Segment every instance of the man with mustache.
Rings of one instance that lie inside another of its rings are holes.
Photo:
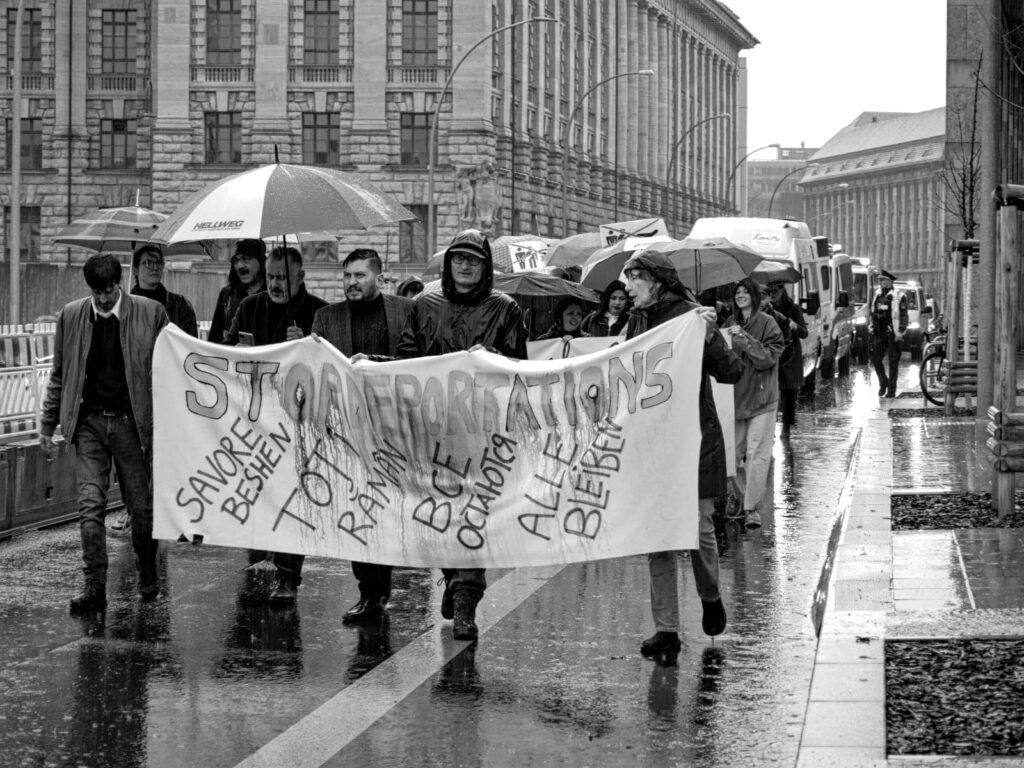
[[[349,358],[359,354],[372,358],[394,356],[404,327],[414,304],[410,299],[381,293],[379,286],[382,264],[377,251],[358,247],[343,260],[343,281],[346,299],[319,310],[314,317],[312,332],[326,340]],[[366,624],[382,620],[390,596],[392,566],[354,561],[351,568],[358,582],[360,598],[344,615],[342,621],[347,624]]]

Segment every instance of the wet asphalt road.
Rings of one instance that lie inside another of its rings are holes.
[[[817,641],[810,613],[839,496],[860,427],[879,401],[863,367],[847,378],[819,384],[815,398],[802,401],[791,439],[776,443],[770,497],[774,504],[761,530],[747,534],[730,525],[719,530],[723,588],[729,619],[728,631],[713,642],[700,631],[700,607],[688,566],[682,573],[683,648],[676,666],[660,666],[638,655],[639,641],[651,633],[646,557],[633,557],[546,569],[488,573],[492,587],[478,612],[484,632],[475,647],[451,639],[450,623],[439,620],[438,570],[397,570],[388,622],[377,628],[346,627],[340,617],[358,596],[347,562],[308,559],[297,608],[272,610],[262,602],[271,581],[269,570],[248,570],[244,551],[164,543],[160,556],[165,592],[155,604],[139,604],[129,542],[112,538],[107,610],[80,618],[68,616],[67,602],[80,586],[79,542],[75,524],[31,533],[0,544],[0,730],[4,735],[0,766],[299,766],[694,765],[795,765]]]

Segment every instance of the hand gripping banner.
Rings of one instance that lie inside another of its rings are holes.
[[[259,347],[225,347],[196,340],[170,325],[158,338],[154,360],[154,537],[173,540],[202,538],[203,543],[408,566],[505,567],[546,565],[697,547],[697,485],[700,433],[698,398],[705,324],[693,312],[609,349],[563,360],[516,361],[483,351],[384,363],[353,363],[327,342],[311,339]]]

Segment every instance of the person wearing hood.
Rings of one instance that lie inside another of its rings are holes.
[[[224,343],[224,336],[230,328],[235,315],[242,300],[265,290],[265,268],[266,246],[262,240],[254,239],[243,239],[236,243],[228,276],[228,283],[220,292],[217,298],[207,340],[216,343]]]
[[[307,292],[304,283],[303,263],[301,254],[296,248],[280,246],[274,248],[265,263],[266,291],[242,299],[223,344],[238,345],[245,333],[255,346],[298,340],[310,334],[316,312],[327,305],[326,301]],[[275,552],[269,554],[277,570],[275,589],[267,596],[271,604],[290,605],[296,601],[304,557],[296,554]],[[250,550],[250,562],[262,559],[264,553]]]
[[[615,280],[609,283],[602,294],[599,308],[586,316],[581,326],[584,333],[588,335],[597,337],[618,336],[624,331],[629,318],[630,302],[626,287],[621,281]]]
[[[734,403],[736,459],[736,484],[743,501],[741,511],[746,528],[758,528],[762,524],[758,507],[765,492],[772,453],[779,395],[778,386],[779,360],[786,345],[786,340],[775,319],[761,310],[761,290],[756,280],[747,278],[737,283],[734,291],[732,315],[722,330],[731,337],[733,348],[744,362],[744,373],[733,389]]]
[[[412,299],[424,291],[424,284],[422,279],[416,275],[410,275],[403,279],[398,285],[396,290],[396,294],[401,297]]]
[[[788,337],[787,346],[780,359],[779,370],[779,385],[782,422],[781,436],[785,439],[789,437],[791,427],[795,424],[797,395],[803,383],[803,359],[801,341],[809,335],[802,309],[790,297],[784,283],[777,281],[768,283],[768,292],[775,311],[780,314],[787,327],[779,326]]]
[[[198,327],[196,313],[190,302],[182,295],[168,291],[162,282],[165,263],[163,254],[159,246],[152,244],[145,244],[134,251],[132,261],[132,269],[135,276],[135,283],[130,294],[155,300],[163,305],[168,316],[169,321],[191,336],[198,338]]]
[[[568,296],[560,300],[556,306],[554,312],[555,322],[547,331],[537,337],[536,340],[560,339],[566,341],[588,335],[582,330],[581,325],[584,313],[582,300],[574,297]]]
[[[469,229],[457,233],[444,253],[440,291],[424,292],[417,297],[398,345],[398,358],[417,358],[482,348],[515,359],[527,359],[527,332],[520,307],[510,296],[493,288],[494,267],[490,243],[479,230]],[[453,636],[459,640],[474,640],[479,635],[474,612],[486,588],[485,569],[445,569],[443,569],[445,587],[441,608],[442,618],[454,619]]]
[[[718,550],[713,521],[714,498],[725,494],[727,485],[725,443],[715,405],[709,376],[722,383],[735,383],[742,375],[742,364],[738,356],[730,350],[717,327],[717,314],[713,308],[701,306],[687,297],[688,291],[682,284],[672,263],[664,255],[639,252],[626,262],[627,290],[634,305],[624,334],[628,340],[656,326],[692,311],[698,312],[706,324],[699,396],[699,414],[701,429],[698,490],[699,504],[699,549],[691,552],[691,562],[697,591],[702,603],[702,629],[708,636],[716,636],[725,630],[727,619],[720,591]],[[651,604],[656,633],[640,645],[643,656],[674,659],[681,646],[678,634],[679,616],[677,562],[677,551],[649,553]]]

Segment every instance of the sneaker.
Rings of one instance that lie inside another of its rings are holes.
[[[70,600],[70,608],[72,612],[78,612],[104,608],[107,604],[104,585],[91,583],[87,583],[82,592]]]
[[[678,653],[681,647],[681,642],[677,632],[662,631],[658,631],[653,635],[642,642],[640,650],[642,655],[647,658],[665,654]]]
[[[746,510],[743,514],[744,523],[746,528],[760,528],[762,525],[762,520],[760,514],[755,510]]]
[[[722,598],[712,601],[706,601],[702,600],[703,613],[702,618],[702,628],[705,634],[709,636],[716,636],[722,633],[726,627],[727,619]]]
[[[461,590],[453,596],[454,612],[453,639],[473,641],[478,638],[479,631],[475,621],[475,609],[479,598],[466,590]]]
[[[297,599],[297,586],[291,580],[278,577],[275,588],[268,596],[268,602],[273,605],[294,605]]]
[[[441,577],[437,583],[439,587],[443,582],[445,586],[442,596],[440,611],[443,619],[451,621],[454,617],[454,606],[452,593],[447,584],[445,577]]]

